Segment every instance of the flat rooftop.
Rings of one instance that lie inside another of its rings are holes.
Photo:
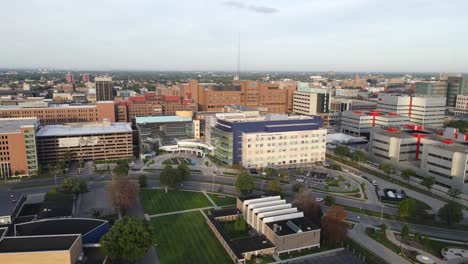
[[[80,237],[80,235],[68,235],[64,236],[49,236],[27,237],[6,237],[0,241],[0,253],[27,252],[50,251],[64,250],[68,250]]]
[[[0,192],[0,216],[11,216],[14,212],[14,211],[17,206],[21,201],[21,196],[22,198],[23,194],[16,194],[18,193],[13,194],[13,197],[11,197],[11,194],[7,192]]]
[[[36,236],[55,235],[76,234],[80,234],[84,235],[96,228],[106,223],[106,221],[97,219],[63,218],[65,219],[52,219],[37,221],[15,225],[16,233],[17,236]]]
[[[0,118],[0,133],[9,133],[18,132],[20,131],[22,127],[34,127],[38,125],[38,120],[35,116],[30,118]]]
[[[57,125],[48,125],[41,128],[36,134],[37,137],[65,136],[95,135],[107,134],[120,133],[132,133],[132,129],[130,123],[111,123],[107,124],[101,123],[71,123],[73,124]]]
[[[289,235],[298,233],[303,232],[311,231],[320,229],[319,227],[309,220],[304,217],[300,217],[298,218],[290,219],[267,223],[270,229],[274,230],[274,225],[277,225],[279,227],[277,232],[275,233],[279,236]]]
[[[137,124],[150,123],[161,123],[180,122],[191,122],[192,120],[192,118],[191,117],[171,116],[147,116],[143,117],[136,117],[135,119]]]

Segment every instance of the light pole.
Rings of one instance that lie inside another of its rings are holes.
[[[381,208],[380,223],[380,225],[382,225],[383,211],[384,206],[382,203]]]

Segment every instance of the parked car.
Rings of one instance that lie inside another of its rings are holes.
[[[325,199],[318,197],[314,199],[316,200],[314,201],[319,202],[321,202]]]
[[[300,178],[296,178],[296,181],[300,183],[303,183],[304,181],[304,179]]]

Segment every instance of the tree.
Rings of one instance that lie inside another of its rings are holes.
[[[346,239],[348,230],[348,225],[345,221],[347,218],[347,214],[342,207],[336,206],[332,206],[327,212],[321,221],[322,225],[321,226],[322,234],[326,240],[330,243],[335,245],[339,245]]]
[[[360,150],[356,150],[358,151],[354,151],[351,155],[351,160],[355,161],[357,165],[358,169],[359,167],[360,162],[365,162],[367,159],[367,154],[364,152]]]
[[[296,193],[300,192],[305,186],[301,183],[295,183],[292,187],[292,191]]]
[[[350,149],[346,146],[339,146],[334,149],[334,154],[341,157],[349,157],[350,153]]]
[[[390,176],[390,174],[394,173],[395,169],[393,165],[389,163],[384,163],[379,165],[379,169],[386,173],[389,178]]]
[[[242,172],[237,175],[236,185],[235,183],[236,187],[237,192],[238,192],[243,195],[246,195],[252,192],[254,188],[254,182],[253,177],[246,172]]]
[[[127,176],[129,168],[127,163],[125,162],[117,162],[117,166],[113,169],[113,173],[117,176]]]
[[[408,225],[405,224],[405,226],[404,224],[401,230],[401,239],[407,239],[409,236],[409,229]]]
[[[62,189],[66,192],[70,192],[72,189],[74,185],[74,180],[71,178],[64,178],[63,182],[62,183]]]
[[[343,171],[342,170],[341,166],[335,163],[334,163],[330,165],[330,169],[339,171]]]
[[[268,181],[267,189],[267,193],[274,195],[277,195],[281,193],[282,192],[282,188],[279,180],[277,179],[273,179]]]
[[[304,217],[315,223],[316,225],[320,226],[320,222],[322,215],[320,204],[316,201],[316,197],[311,190],[303,189],[295,195],[294,201],[292,203],[293,206],[297,208],[304,213]]]
[[[412,177],[416,176],[416,172],[412,169],[404,169],[401,174],[401,175],[404,179],[408,181],[409,184],[411,178]]]
[[[140,175],[138,179],[139,185],[142,189],[143,188],[147,187],[147,176],[145,175]]]
[[[175,186],[177,182],[178,175],[176,174],[179,172],[170,165],[168,163],[164,168],[160,175],[160,184],[164,186],[175,187]]]
[[[136,218],[124,217],[121,221],[117,221],[110,231],[103,236],[100,241],[101,248],[107,256],[114,260],[123,260],[131,262],[134,262],[144,256],[145,256],[149,248],[155,243],[152,230],[148,223]]]
[[[333,206],[335,203],[336,199],[335,197],[331,195],[327,195],[324,200],[324,204],[327,206]]]
[[[419,232],[415,232],[414,236],[414,240],[417,242],[419,242],[421,238],[421,234]]]
[[[411,198],[407,198],[400,202],[398,206],[398,216],[405,219],[407,218],[411,218],[415,216],[417,211],[417,202],[415,199]]]
[[[126,211],[135,200],[137,196],[137,188],[134,183],[131,182],[128,177],[114,177],[111,182],[107,187],[107,192],[109,197],[112,204],[118,211],[120,217],[125,214]]]
[[[428,191],[431,191],[432,187],[435,183],[435,178],[436,177],[431,176],[423,178],[422,182],[420,183],[428,189]]]
[[[180,182],[189,178],[191,174],[190,168],[184,163],[180,163],[177,168],[178,172],[178,177],[179,175],[177,182]]]
[[[463,218],[463,207],[459,204],[452,201],[450,201],[442,207],[439,210],[437,214],[439,218],[445,222],[449,226],[455,223],[459,223]]]
[[[454,188],[452,188],[448,190],[447,193],[452,199],[453,200],[455,200],[459,198],[462,193],[460,190],[461,189]]]

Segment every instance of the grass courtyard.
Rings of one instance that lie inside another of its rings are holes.
[[[140,192],[140,199],[145,213],[152,215],[153,214],[157,214],[178,211],[191,209],[208,207],[213,206],[203,193],[199,192],[171,190],[166,193],[162,190],[150,189],[145,189]]]
[[[151,224],[155,231],[155,236],[157,245],[156,248],[160,263],[165,264],[173,263],[184,264],[198,263],[215,264],[232,263],[226,252],[208,226],[201,212],[190,212],[180,214],[151,218]]]
[[[215,204],[219,206],[223,206],[236,205],[236,198],[231,196],[228,196],[221,194],[208,193],[208,196],[212,199]]]

